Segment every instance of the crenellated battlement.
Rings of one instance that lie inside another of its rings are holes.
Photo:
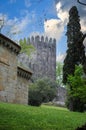
[[[44,44],[42,43],[49,44],[54,44],[52,45],[56,44],[56,39],[52,38],[50,38],[42,36],[36,35],[38,36],[31,36],[30,41],[30,43],[36,43],[40,42],[40,44]]]

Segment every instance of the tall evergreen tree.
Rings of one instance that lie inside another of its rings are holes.
[[[83,65],[85,61],[85,52],[84,48],[85,48],[83,44],[83,41],[86,36],[86,33],[85,35],[81,32],[80,19],[79,14],[78,16],[78,11],[76,6],[74,6],[70,9],[69,14],[69,21],[67,25],[67,34],[66,32],[67,38],[67,44],[68,50],[67,48],[67,53],[66,57],[64,61],[63,72],[63,83],[66,84],[68,75],[70,74],[74,74],[75,69],[75,65],[83,64],[81,65]]]

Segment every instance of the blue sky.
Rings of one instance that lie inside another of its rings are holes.
[[[85,17],[86,11],[86,7],[81,5],[77,3],[77,0],[0,0],[0,18],[1,20],[3,16],[5,21],[5,25],[2,29],[2,33],[10,37],[14,40],[18,40],[18,39],[26,37],[30,37],[32,35],[42,35],[54,38],[58,39],[57,40],[57,59],[58,61],[62,61],[65,55],[67,47],[66,46],[66,42],[67,40],[65,35],[66,31],[66,27],[68,20],[68,12],[71,7],[75,5],[78,8],[80,16],[82,20],[81,22],[82,26],[82,31],[85,32],[86,30],[86,21]],[[85,0],[82,1],[85,2]],[[17,33],[16,35],[14,34]]]

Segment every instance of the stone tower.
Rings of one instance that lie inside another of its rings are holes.
[[[40,78],[47,77],[53,80],[57,79],[56,78],[56,40],[51,38],[49,40],[48,37],[44,38],[43,36],[39,37],[41,36],[37,36],[33,37],[33,35],[29,40],[30,44],[32,44],[35,48],[35,52],[29,57],[24,54],[24,53],[19,55],[19,61],[23,63],[29,67],[33,70],[33,78],[37,78],[35,79]]]

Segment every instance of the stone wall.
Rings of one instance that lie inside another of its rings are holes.
[[[26,65],[32,69],[34,73],[33,74],[33,78],[41,78],[46,77],[50,78],[54,80],[56,79],[56,40],[51,38],[49,40],[47,36],[45,39],[42,35],[42,37],[37,36],[35,37],[32,36],[30,40],[29,38],[29,42],[35,47],[35,52],[29,57],[24,54],[24,53],[19,55],[19,58],[18,58],[20,62]]]
[[[66,88],[62,87],[58,87],[57,91],[57,95],[55,99],[53,101],[54,103],[61,106],[65,106],[66,101],[67,97],[67,92]]]
[[[29,101],[28,97],[28,93],[29,89],[28,90],[29,86],[29,80],[32,74],[33,73],[29,71],[29,72],[25,69],[18,66],[17,69],[17,85],[16,94],[16,98],[15,102],[21,104],[28,104],[28,99]]]
[[[58,90],[57,101],[62,102],[64,102],[65,104],[66,99],[66,95],[67,93],[65,88],[63,87],[58,87]]]
[[[16,98],[15,102],[19,104],[28,104],[28,92],[29,84],[29,80],[28,83],[26,78],[21,78],[23,77],[18,76],[17,81],[17,85],[16,94]],[[22,83],[22,81],[23,81],[23,82]]]
[[[28,81],[30,78],[31,74],[32,73],[25,70],[23,70],[24,72],[22,74],[22,80],[20,80],[18,72],[17,63],[17,55],[19,52],[21,48],[21,47],[16,44],[8,38],[1,34],[0,35],[0,101],[9,102],[16,103],[20,103],[27,104],[28,101],[28,95],[26,94],[28,93],[27,88]],[[18,93],[21,97],[21,99],[19,98],[17,102],[16,98],[17,99],[16,95],[18,95]],[[22,94],[20,95],[20,92],[21,92],[25,93],[22,91],[25,91],[26,96],[25,94],[22,98]],[[19,90],[19,86],[21,91],[16,91]],[[27,101],[25,101],[23,100],[27,100]],[[27,95],[27,99],[26,97]],[[27,93],[26,92],[27,90]]]
[[[12,50],[12,52],[9,46],[10,44],[10,40],[9,42],[5,40],[5,39],[4,37],[0,37],[0,100],[3,101],[10,102],[14,102],[15,96],[16,87],[17,75],[17,59],[15,51]],[[8,46],[6,45],[4,44],[8,44]]]

